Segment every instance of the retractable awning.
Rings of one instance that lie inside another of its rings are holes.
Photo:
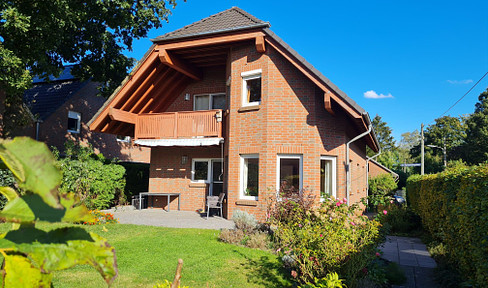
[[[213,137],[211,138],[200,138],[178,139],[139,139],[134,141],[134,143],[143,146],[156,147],[163,146],[161,147],[180,146],[206,146],[219,145],[224,138]]]

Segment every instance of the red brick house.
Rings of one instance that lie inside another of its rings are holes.
[[[34,78],[33,88],[26,91],[23,96],[23,101],[32,117],[32,122],[25,127],[14,132],[12,136],[27,136],[45,143],[49,146],[57,147],[60,151],[64,151],[64,143],[69,139],[86,144],[90,143],[94,148],[96,153],[101,153],[108,158],[116,158],[125,162],[134,162],[149,163],[150,157],[150,149],[132,144],[128,139],[118,139],[116,135],[112,135],[93,132],[89,130],[87,123],[102,106],[106,99],[97,95],[97,83],[90,81],[82,81],[74,77],[70,73],[72,66],[67,66],[58,78],[51,77],[49,81],[42,79]]]
[[[369,171],[369,178],[372,178],[377,177],[381,175],[391,175],[395,180],[396,182],[399,178],[399,175],[390,169],[378,162],[372,159],[369,159],[368,163]]]
[[[267,197],[276,197],[276,191],[281,187],[311,190],[317,196],[331,194],[354,203],[366,196],[366,144],[377,152],[379,147],[367,112],[358,105],[270,30],[270,24],[258,19],[236,7],[229,9],[154,39],[153,44],[140,62],[90,122],[90,129],[100,132],[133,136],[139,145],[151,147],[149,192],[162,193],[180,193],[181,210],[204,210],[206,195],[218,195],[222,191],[226,193],[225,216],[231,218],[234,210],[243,210],[264,219]],[[166,197],[156,198],[155,204],[164,207],[167,203]],[[173,198],[170,204],[172,209],[177,207],[179,199]]]

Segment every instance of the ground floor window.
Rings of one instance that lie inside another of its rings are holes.
[[[223,192],[223,179],[224,177],[223,172],[222,159],[192,159],[192,165],[191,178],[192,182],[205,183],[209,184],[208,194],[210,195],[217,196]]]
[[[259,158],[257,154],[252,154],[250,155],[241,155],[241,163],[240,167],[241,173],[241,187],[240,198],[244,199],[248,199],[257,200],[259,193]]]
[[[336,197],[336,157],[326,156],[321,156],[320,163],[320,196],[322,200],[330,196]]]
[[[302,173],[303,169],[303,159],[302,155],[278,155],[277,176],[277,187],[278,191],[286,193],[293,192],[298,192],[302,189],[303,185]]]

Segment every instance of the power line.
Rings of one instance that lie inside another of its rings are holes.
[[[442,114],[437,118],[439,118],[443,116],[448,112],[455,106],[466,96],[484,79],[484,77],[488,75],[488,72],[486,72],[469,90],[448,109]],[[435,121],[435,120],[431,122],[431,123]]]

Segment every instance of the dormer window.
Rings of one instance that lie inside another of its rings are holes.
[[[68,114],[68,127],[67,131],[71,133],[80,133],[81,118],[81,114],[79,112],[69,111]]]
[[[262,92],[261,87],[261,79],[262,69],[250,71],[240,73],[243,80],[243,99],[242,106],[251,106],[260,105],[261,101]]]

